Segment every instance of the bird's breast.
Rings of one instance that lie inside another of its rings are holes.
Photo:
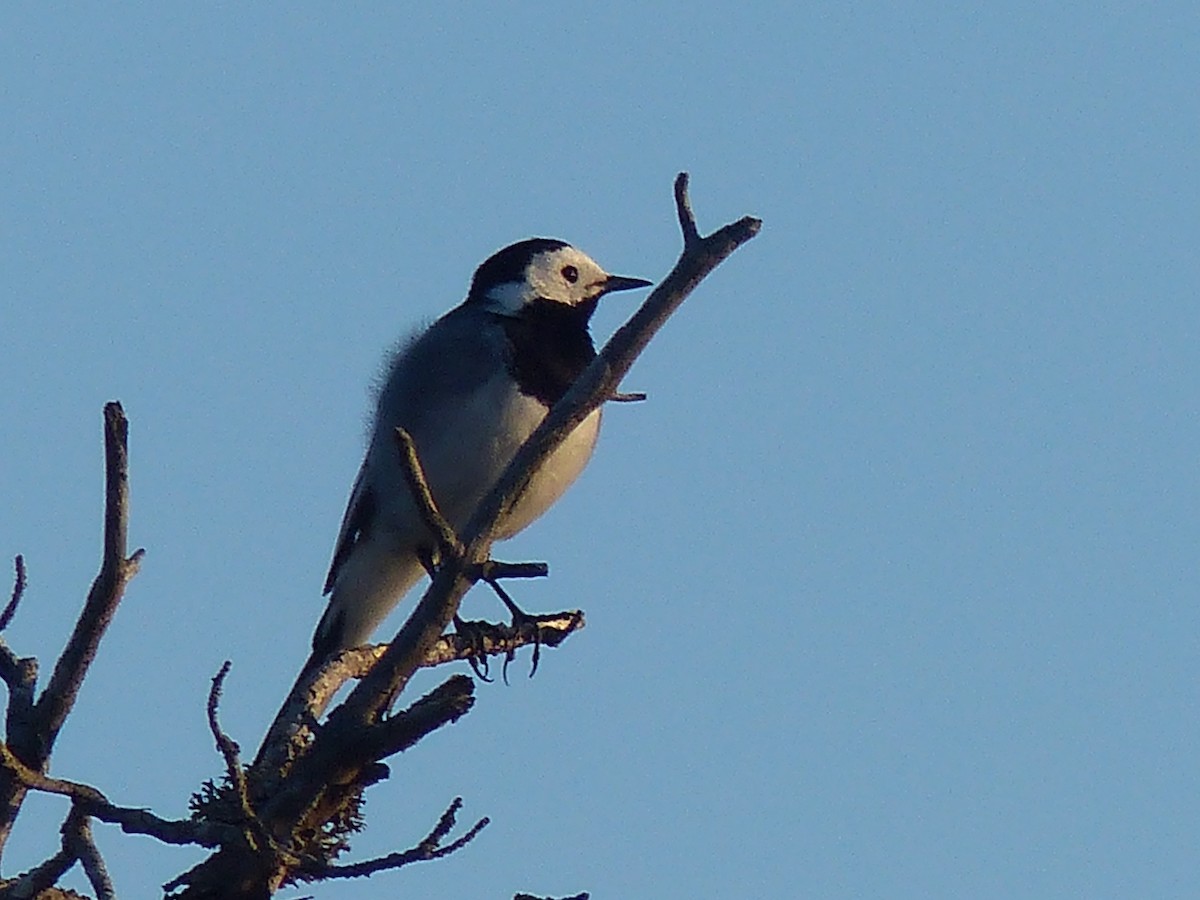
[[[548,413],[547,405],[521,391],[508,372],[500,368],[496,375],[477,384],[472,390],[442,397],[436,415],[426,415],[410,420],[380,421],[375,441],[393,441],[391,433],[395,425],[403,425],[410,430],[432,494],[443,514],[455,529],[462,530],[485,494],[496,484],[512,457]],[[500,525],[496,536],[506,539],[521,530],[545,512],[578,477],[590,459],[597,437],[602,413],[597,409],[575,428],[538,470],[524,493]],[[383,495],[395,498],[395,503],[385,513],[393,530],[403,534],[419,522],[399,466],[392,462],[376,471],[374,478],[390,483]],[[395,450],[378,457],[395,461]]]
[[[575,428],[535,474],[527,488],[501,526],[498,532],[500,538],[510,537],[525,528],[552,506],[579,476],[591,458],[599,432],[601,412],[598,408]]]

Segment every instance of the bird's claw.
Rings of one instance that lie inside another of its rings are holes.
[[[469,652],[466,658],[475,674],[480,680],[490,683],[495,680],[489,676],[489,664],[486,650],[485,635],[486,631],[491,628],[491,624],[483,621],[466,621],[456,614],[454,620],[456,633],[462,640]]]
[[[485,580],[509,610],[512,617],[511,626],[513,633],[533,643],[533,650],[531,668],[528,677],[532,678],[537,671],[540,661],[541,634],[540,625],[543,621],[557,620],[557,616],[542,616],[530,614],[523,611],[493,576]],[[515,650],[510,650],[506,653],[502,676],[507,685],[507,665],[515,658]]]

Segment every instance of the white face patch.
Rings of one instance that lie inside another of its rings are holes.
[[[608,275],[598,264],[583,252],[569,246],[536,254],[526,268],[524,281],[508,282],[493,288],[486,294],[489,310],[504,315],[514,316],[528,303],[540,298],[574,306],[598,296],[602,291]]]

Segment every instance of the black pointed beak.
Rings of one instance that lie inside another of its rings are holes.
[[[603,294],[621,291],[632,290],[651,286],[653,282],[644,279],[613,275],[609,275],[603,285]]]

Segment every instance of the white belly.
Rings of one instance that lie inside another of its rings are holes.
[[[494,486],[517,450],[545,417],[547,410],[541,403],[519,392],[510,378],[499,377],[462,399],[453,410],[414,429],[412,435],[433,496],[444,516],[456,530],[461,531],[486,493]],[[502,539],[515,535],[544,513],[578,477],[589,460],[598,435],[602,411],[596,410],[577,427],[537,471],[522,497],[500,524],[495,536]],[[389,461],[387,468],[374,474],[378,482],[391,482],[381,496],[395,498],[384,516],[397,535],[412,534],[414,527],[425,533],[392,452],[378,456]],[[391,440],[391,425],[376,433],[376,441]]]
[[[535,474],[523,495],[497,531],[497,537],[504,539],[514,535],[525,528],[552,506],[578,477],[590,459],[598,434],[601,414],[598,408],[569,434],[566,439]]]

